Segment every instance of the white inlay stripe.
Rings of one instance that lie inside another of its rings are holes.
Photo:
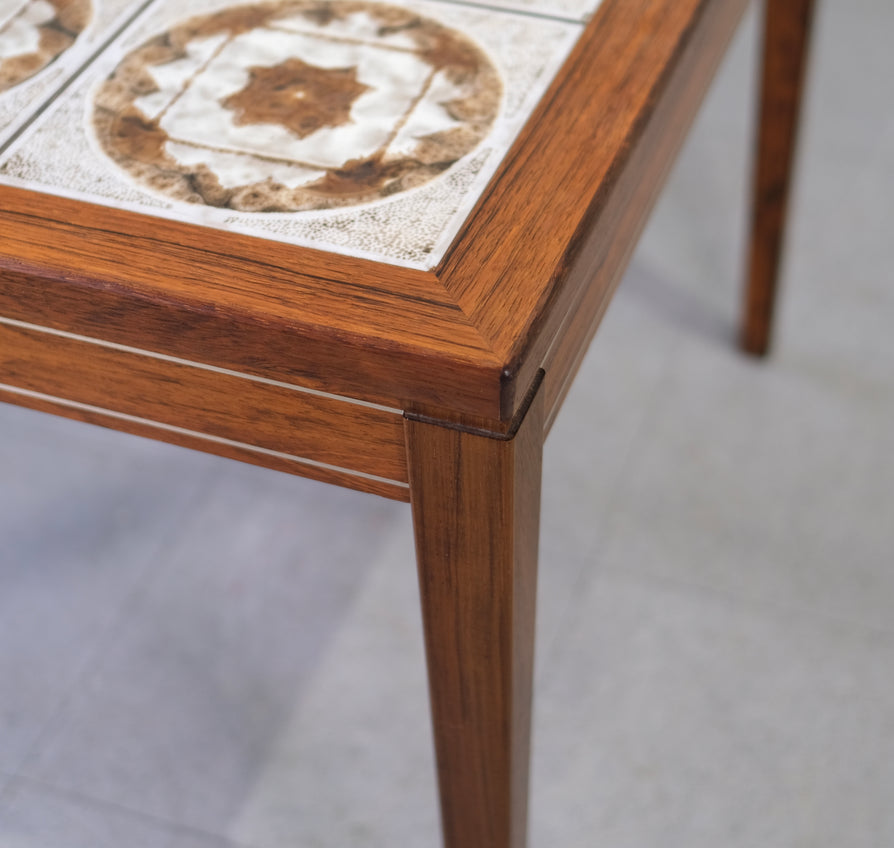
[[[0,323],[19,328],[42,333],[159,360],[256,382],[328,399],[402,415],[403,410],[353,398],[232,370],[120,344],[0,316]]]
[[[50,402],[74,409],[99,414],[120,420],[151,427],[169,432],[244,450],[346,475],[408,489],[410,484],[367,473],[293,455],[187,429],[115,411],[1,383],[0,390],[25,397]]]

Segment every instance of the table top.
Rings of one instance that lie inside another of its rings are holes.
[[[4,0],[7,16],[0,35],[4,66],[23,68],[23,56],[50,62],[27,79],[10,70],[0,101],[0,144],[12,137],[0,159],[2,182],[110,206],[424,270],[435,267],[583,29],[581,21],[599,0],[568,0],[557,3],[510,0],[491,8],[450,2],[391,4],[372,2],[300,0],[234,5],[233,0],[192,0],[186,14],[181,0],[111,2],[92,12],[89,0],[77,0],[64,8],[76,37],[41,52],[45,32],[57,32],[63,0]]]
[[[221,0],[0,0],[0,321],[235,371],[399,409],[470,416],[508,427],[541,369],[554,360],[572,372],[577,349],[606,305],[670,162],[744,4],[743,0],[522,0],[376,3],[362,0],[280,0],[250,4]]]

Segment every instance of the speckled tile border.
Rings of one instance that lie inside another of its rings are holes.
[[[437,264],[582,30],[581,23],[521,11],[452,2],[373,3],[362,0],[284,0],[248,5],[218,0],[191,2],[184,17],[181,0],[156,0],[0,155],[0,182],[191,223],[423,269]]]
[[[33,117],[52,96],[82,69],[96,51],[146,5],[149,0],[0,0],[0,146]]]

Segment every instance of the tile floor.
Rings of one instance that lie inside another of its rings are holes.
[[[829,0],[821,5],[794,226],[775,356],[764,365],[742,359],[732,348],[748,123],[742,107],[752,88],[753,21],[742,31],[546,448],[532,814],[532,848],[752,848],[876,848],[894,844],[894,359],[891,221],[894,216],[894,69],[888,43],[894,12],[883,0]],[[436,848],[438,836],[409,515],[406,506],[2,406],[0,456],[0,847],[14,848]]]

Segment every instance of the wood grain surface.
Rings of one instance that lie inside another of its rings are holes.
[[[0,399],[412,502],[446,848],[525,848],[542,441],[624,269],[633,247],[747,0],[605,0],[438,267],[421,272],[0,186]],[[785,213],[776,171],[761,184],[769,197],[760,227]],[[794,17],[773,18],[771,50],[783,52]],[[772,99],[790,104],[789,74],[773,69]],[[777,141],[761,142],[772,159]],[[787,4],[771,1],[774,16]]]
[[[314,477],[379,491],[405,499],[407,477],[402,416],[396,411],[353,403],[265,382],[71,338],[0,321],[0,383],[7,397],[23,404],[105,424],[240,459],[250,456],[250,461]]]
[[[425,273],[285,245],[0,186],[0,315],[16,319],[352,397],[401,407],[400,399],[414,384],[442,403],[461,399],[469,383],[465,368],[494,370],[492,356],[457,306],[449,302],[436,279]],[[432,350],[442,351],[437,382],[418,365],[432,357]],[[479,390],[474,388],[467,402],[477,403]]]
[[[680,46],[681,53],[655,97],[655,107],[649,123],[633,129],[641,135],[627,148],[626,157],[607,178],[615,184],[591,213],[593,221],[569,265],[553,311],[547,319],[541,337],[534,337],[529,361],[520,368],[520,379],[525,380],[536,362],[547,372],[546,391],[547,431],[554,420],[592,338],[627,267],[631,255],[683,141],[745,4],[736,2],[704,8],[704,17]],[[573,305],[564,307],[560,297]],[[551,346],[542,354],[547,341]]]
[[[763,62],[757,144],[749,266],[740,342],[743,350],[756,355],[764,355],[769,351],[792,175],[814,6],[813,0],[765,0]]]
[[[538,369],[548,364],[554,400],[560,397],[594,323],[576,331],[563,350],[559,343],[586,294],[595,315],[617,281],[678,144],[746,0],[605,0],[438,269],[430,274],[0,186],[0,316],[401,409],[426,410],[445,416],[476,416],[495,431],[506,431]]]
[[[38,411],[204,452],[262,467],[401,501],[409,501],[409,486],[310,464],[299,459],[265,452],[248,445],[228,444],[213,440],[201,434],[164,428],[153,422],[125,419],[112,412],[72,405],[54,398],[22,393],[18,390],[11,390],[0,383],[0,402],[14,404]]]
[[[546,366],[552,401],[559,397],[590,333],[568,334],[567,322],[573,319],[584,296],[597,312],[608,303],[680,145],[746,5],[746,0],[685,0],[669,3],[640,0],[604,4],[569,60],[564,71],[534,116],[442,267],[441,278],[505,362],[502,417],[509,419],[538,369]],[[568,349],[558,358],[556,346],[564,343]]]
[[[516,432],[497,438],[408,418],[407,447],[440,793],[445,848],[525,848],[527,805],[543,422],[543,391],[538,391]]]

